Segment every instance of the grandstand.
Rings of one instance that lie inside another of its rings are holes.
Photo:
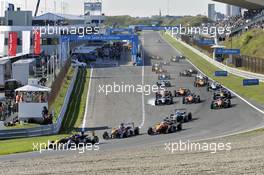
[[[212,0],[215,1],[220,2],[232,5],[239,6],[239,7],[251,10],[262,9],[264,8],[264,0]]]
[[[244,11],[243,15],[234,17],[230,17],[226,20],[222,21],[218,21],[217,25],[224,26],[230,26],[232,29],[232,35],[237,34],[238,34],[249,29],[256,28],[264,28],[264,0],[212,0],[215,1],[220,2],[232,5],[238,6],[242,8],[247,9],[247,11]]]

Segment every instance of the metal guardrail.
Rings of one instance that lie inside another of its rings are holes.
[[[203,53],[184,42],[178,39],[174,38],[175,39],[185,46],[190,49],[195,53],[205,59],[205,60],[209,62],[220,69],[224,70],[230,73],[240,77],[251,79],[258,79],[262,82],[264,82],[264,74],[260,74],[246,71],[235,68],[230,67],[221,63],[216,61]]]
[[[78,68],[76,68],[73,76],[66,94],[63,105],[61,109],[56,123],[48,125],[45,125],[37,127],[32,128],[18,129],[8,129],[0,130],[0,139],[1,139],[22,138],[36,136],[41,136],[46,135],[57,134],[59,131],[61,127],[62,122],[68,106],[70,99],[70,97],[72,93],[76,79],[77,78]]]

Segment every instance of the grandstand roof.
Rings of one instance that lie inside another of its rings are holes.
[[[264,8],[264,0],[212,0],[215,1],[220,2],[228,4],[237,6],[248,9],[260,9]]]

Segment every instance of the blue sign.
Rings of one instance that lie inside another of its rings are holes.
[[[248,86],[255,85],[259,85],[259,79],[244,79],[243,82],[243,86]]]
[[[228,76],[228,72],[226,71],[215,71],[215,76],[219,76],[217,77],[222,76]]]
[[[213,40],[200,40],[197,42],[201,45],[214,45],[215,43],[215,41]]]
[[[129,34],[133,34],[133,29],[131,28],[107,28],[107,30],[106,30],[108,35],[110,35],[114,33],[115,32],[121,33],[124,32],[128,32]]]
[[[216,48],[215,50],[215,54],[231,55],[240,55],[240,49],[228,49],[220,48]]]
[[[171,30],[173,28],[177,28],[177,26],[135,26],[135,30],[149,30],[158,31],[167,30]]]

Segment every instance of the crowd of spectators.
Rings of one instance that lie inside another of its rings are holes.
[[[5,102],[0,102],[0,121],[4,121],[7,117],[9,117],[16,112],[17,112],[17,107],[14,101],[12,100],[8,100],[4,103]]]
[[[262,9],[258,9],[260,10],[249,10],[244,12],[242,16],[229,17],[224,20],[218,21],[216,22],[216,26],[227,27],[231,27],[232,31],[233,30],[240,27],[245,26],[244,30],[255,28],[264,28],[264,20],[261,20],[263,21],[253,22],[256,20],[262,17],[264,18],[264,10]],[[249,24],[249,23],[251,24],[246,26],[244,25]],[[251,23],[252,22],[254,23]]]

